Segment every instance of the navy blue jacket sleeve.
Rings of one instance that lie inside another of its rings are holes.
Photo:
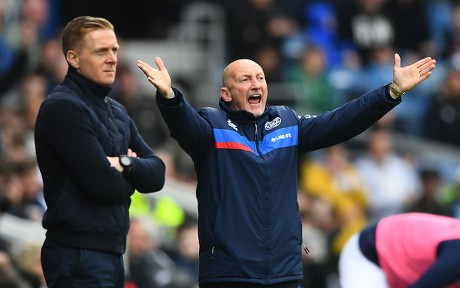
[[[131,138],[129,142],[129,148],[137,154],[137,158],[133,158],[132,167],[131,171],[126,176],[126,177],[138,192],[144,193],[155,192],[162,189],[165,181],[165,164],[151,149],[145,142],[139,133],[132,119],[129,119],[130,132]]]
[[[299,152],[307,152],[335,145],[348,140],[355,136],[359,135],[401,102],[401,99],[393,99],[388,93],[388,84],[365,94],[331,111],[326,112],[316,116],[307,115],[299,118]]]
[[[165,121],[171,133],[171,137],[175,139],[188,155],[195,159],[199,155],[209,150],[210,145],[212,145],[212,126],[194,109],[190,105],[184,98],[184,96],[176,89],[174,88],[175,98],[166,100],[157,94],[157,103],[163,118]]]

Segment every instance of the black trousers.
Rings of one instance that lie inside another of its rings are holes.
[[[289,282],[285,282],[269,285],[265,285],[250,283],[231,282],[215,283],[209,283],[200,285],[200,288],[297,288],[299,283],[297,282],[299,281],[287,281]]]
[[[42,246],[41,257],[41,261],[45,278],[49,288],[102,288],[124,288],[125,284],[123,259],[121,255],[118,255],[91,250],[64,247],[47,239]]]

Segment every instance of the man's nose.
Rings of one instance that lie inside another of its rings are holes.
[[[261,83],[259,82],[257,78],[252,78],[251,83],[251,88],[254,89],[260,89],[261,85]]]
[[[117,53],[113,51],[110,51],[108,55],[108,60],[109,62],[113,62],[116,63],[117,61]]]

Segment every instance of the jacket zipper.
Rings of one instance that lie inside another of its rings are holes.
[[[264,257],[265,258],[264,263],[264,273],[266,278],[268,278],[269,268],[271,264],[270,263],[270,252],[268,249],[268,243],[270,242],[269,237],[269,233],[267,230],[265,238],[266,237],[264,241],[264,247],[266,244],[266,251]],[[260,156],[262,156],[262,154],[259,148],[258,140],[258,128],[257,121],[254,121],[255,132],[254,139],[256,144],[256,148]],[[268,225],[268,221],[265,216],[264,223],[265,221],[265,226]]]
[[[254,121],[255,132],[254,137],[255,142],[257,151],[258,152],[261,157],[262,155],[262,154],[259,148],[258,141],[259,140],[258,137],[258,130],[257,121]]]
[[[111,109],[109,102],[109,97],[105,95],[104,100],[105,106],[108,116],[109,121],[112,127],[116,134],[117,139],[116,139],[119,144],[119,150],[118,154],[121,155],[123,154],[122,139],[120,133],[116,124],[114,120],[114,116]],[[127,212],[123,204],[120,204],[120,206],[124,221],[124,230],[126,230],[126,227],[129,227],[129,217],[125,217]],[[126,250],[126,246],[122,247],[122,255]]]
[[[111,125],[116,134],[117,142],[119,142],[119,149],[118,154],[120,155],[124,154],[123,151],[122,143],[120,134],[117,126],[114,120],[114,117],[110,107],[109,100],[108,96],[105,96],[104,99],[105,106],[108,114],[108,118]]]
[[[211,260],[212,260],[216,259],[214,258],[215,252],[215,247],[214,245],[211,249]]]

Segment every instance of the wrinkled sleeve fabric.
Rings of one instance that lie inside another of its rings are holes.
[[[136,152],[137,158],[132,158],[132,169],[126,176],[126,177],[138,192],[145,193],[155,192],[160,190],[163,188],[165,181],[165,165],[164,163],[145,142],[140,134],[139,134],[136,126],[132,119],[129,119],[130,134],[131,138],[129,142],[129,148]]]
[[[325,112],[319,115],[306,115],[299,117],[299,150],[302,152],[307,152],[335,145],[348,140],[358,135],[363,132],[397,105],[401,102],[401,99],[393,99],[388,93],[388,84],[369,92],[356,99],[352,100],[333,110]]]
[[[157,103],[163,118],[165,121],[170,131],[171,137],[175,139],[184,151],[194,159],[198,158],[199,156],[208,151],[213,142],[212,140],[213,135],[212,126],[204,119],[200,113],[206,113],[204,109],[200,112],[191,107],[179,90],[174,88],[175,97],[171,99],[165,99],[157,94]]]

